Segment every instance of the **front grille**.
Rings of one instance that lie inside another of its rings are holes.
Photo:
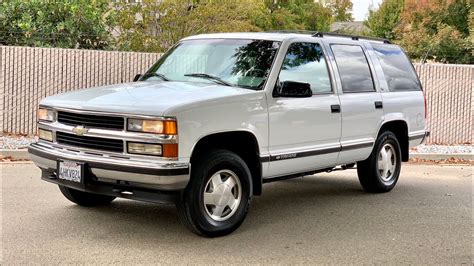
[[[82,114],[60,111],[58,111],[58,122],[68,125],[76,126],[81,125],[90,128],[114,129],[119,130],[124,130],[124,117],[104,116],[96,115]]]
[[[123,153],[123,141],[121,140],[101,138],[94,137],[80,136],[72,134],[61,132],[56,132],[56,141],[60,144],[77,147],[106,151],[114,152],[118,152]]]

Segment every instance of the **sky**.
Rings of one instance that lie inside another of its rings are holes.
[[[379,4],[383,1],[381,0],[354,0],[352,1],[353,5],[353,8],[352,13],[355,20],[356,21],[361,21],[365,20],[368,14],[368,10],[370,5],[372,4],[374,8],[378,8]]]

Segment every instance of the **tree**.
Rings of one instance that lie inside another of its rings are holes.
[[[353,21],[352,13],[351,13],[353,6],[351,0],[332,0],[330,4],[331,10],[332,8],[332,13],[334,17],[334,20],[338,22]]]
[[[105,0],[66,0],[62,1],[48,0],[9,0],[0,3],[0,44],[9,45],[40,46],[44,46],[70,48],[103,49],[110,47],[111,41],[111,35],[109,31],[109,27],[113,21],[113,13],[109,9],[109,1]]]
[[[411,57],[425,59],[445,63],[474,63],[473,48],[473,43],[469,36],[469,24],[470,4],[468,0],[456,0],[452,1],[442,0],[434,1],[421,5],[417,1],[411,0],[407,0],[404,11],[402,12],[400,25],[396,28],[397,42],[403,46]]]
[[[297,21],[301,19],[298,15],[294,14],[288,9],[283,7],[275,10],[271,13],[271,27],[263,30],[303,30],[305,29],[304,25],[301,24]]]
[[[118,40],[118,46],[122,49],[127,50],[140,51],[161,52],[166,50],[179,40],[187,36],[203,33],[238,31],[256,31],[261,29],[254,24],[270,25],[269,19],[261,18],[267,16],[264,4],[258,1],[213,1],[167,0],[162,1],[150,0],[144,0],[143,2],[136,4],[119,3],[117,7],[118,11],[118,22],[120,34]]]
[[[473,50],[472,43],[469,42],[467,38],[463,38],[463,34],[457,29],[446,24],[440,28],[438,32],[434,37],[434,42],[433,49],[431,53],[436,61],[443,63],[452,63],[465,64],[474,63]]]
[[[469,16],[471,12],[472,14],[471,8],[472,2],[470,3],[465,0],[455,0],[450,4],[449,4],[447,8],[447,12],[443,12],[439,15],[443,15],[442,22],[447,25],[453,27],[462,34],[463,37],[467,37],[469,34]]]
[[[271,13],[272,23],[272,29],[285,30],[301,30],[324,31],[329,31],[331,23],[333,22],[333,14],[330,6],[324,6],[312,0],[282,0],[278,1],[267,1],[266,4]]]
[[[315,31],[321,31],[326,32],[330,31],[330,27],[334,19],[332,15],[331,10],[329,7],[322,6],[321,4],[315,3],[305,8],[305,12],[303,18],[304,18],[303,23],[305,29]]]
[[[395,39],[395,29],[400,22],[401,18],[401,14],[403,10],[404,6],[404,0],[384,0],[379,6],[378,10],[369,10],[369,14],[367,19],[364,24],[369,30],[369,34],[373,36],[382,38],[391,39]]]
[[[469,18],[468,17],[468,22],[469,34],[468,39],[471,44],[474,44],[474,11],[470,11]]]

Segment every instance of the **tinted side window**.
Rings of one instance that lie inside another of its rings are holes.
[[[334,54],[336,63],[338,68],[342,85],[343,92],[369,92],[375,90],[370,69],[364,53],[361,47],[356,45],[331,45],[331,48]]]
[[[294,81],[308,83],[311,85],[311,89],[314,94],[331,92],[331,84],[325,59],[320,45],[316,43],[292,43],[289,48],[283,63],[279,78],[280,82],[287,81]]]
[[[399,47],[395,46],[387,45],[372,44],[372,48],[373,47],[379,59],[382,68],[390,91],[399,91],[422,90],[416,74],[408,58]]]

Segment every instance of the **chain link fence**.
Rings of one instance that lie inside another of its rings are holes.
[[[473,92],[474,88],[474,65],[468,65],[425,64],[415,64],[415,68],[419,76],[424,89],[427,105],[428,115],[427,119],[428,127],[431,133],[430,137],[426,140],[428,144],[473,144],[473,108],[474,96]]]
[[[82,88],[121,83],[131,81],[137,73],[144,73],[162,54],[128,52],[41,48],[0,46],[0,111],[0,124],[3,132],[30,135],[36,133],[36,111],[39,101],[46,96]],[[432,133],[426,143],[449,144],[459,144],[472,143],[473,111],[473,87],[474,65],[463,65],[417,64],[415,67],[423,84],[428,104],[428,126]]]

